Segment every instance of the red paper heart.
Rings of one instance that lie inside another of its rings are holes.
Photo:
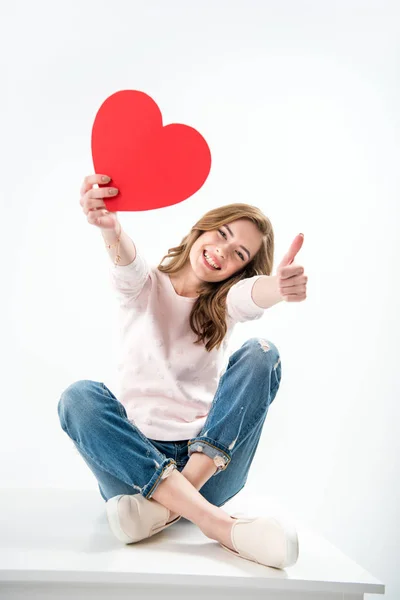
[[[208,176],[211,166],[211,154],[205,139],[194,128],[181,124],[170,124],[163,127],[161,111],[152,98],[143,92],[131,90],[123,90],[115,93],[105,100],[98,111],[93,124],[91,142],[94,172],[109,175],[113,180],[98,187],[110,186],[118,188],[120,193],[114,199],[103,198],[108,211],[138,211],[155,209],[179,203],[188,198],[201,188]]]

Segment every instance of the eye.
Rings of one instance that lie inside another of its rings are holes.
[[[221,235],[226,239],[227,239],[227,237],[225,233],[226,232],[224,232],[220,230],[218,230]],[[238,252],[238,255],[243,259],[241,260],[245,261],[245,259],[242,253],[240,252]]]

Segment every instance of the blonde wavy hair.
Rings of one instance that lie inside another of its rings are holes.
[[[193,306],[190,316],[190,325],[192,330],[198,337],[194,344],[204,343],[206,339],[205,348],[209,352],[215,347],[219,348],[227,332],[226,315],[226,297],[231,287],[241,280],[257,275],[270,275],[273,267],[274,249],[274,235],[271,222],[257,207],[242,203],[233,203],[213,209],[204,214],[192,227],[190,233],[183,238],[180,245],[169,249],[168,254],[164,255],[157,268],[163,273],[176,273],[189,261],[189,257],[192,246],[204,232],[214,230],[237,219],[246,218],[256,224],[263,237],[260,249],[250,262],[226,280],[219,282],[203,282],[200,288],[200,294]],[[169,265],[161,265],[165,259],[170,259]]]

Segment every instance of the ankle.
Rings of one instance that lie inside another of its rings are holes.
[[[206,515],[202,521],[199,526],[204,535],[209,538],[217,541],[221,541],[225,539],[227,535],[230,536],[230,531],[233,524],[234,520],[231,516],[221,511],[222,514],[215,517],[210,517],[210,515]]]
[[[213,459],[204,454],[195,451],[190,457],[187,463],[181,473],[197,490],[200,490],[203,486],[215,473],[217,469]]]

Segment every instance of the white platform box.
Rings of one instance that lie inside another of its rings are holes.
[[[195,525],[184,519],[153,537],[131,545],[121,544],[111,533],[107,520],[104,502],[97,491],[76,491],[56,489],[1,489],[0,494],[0,598],[6,600],[54,600],[105,600],[139,599],[186,600],[233,600],[237,598],[279,600],[361,600],[364,594],[384,594],[384,585],[324,539],[296,523],[299,536],[300,555],[297,564],[284,570],[265,567],[230,554],[217,543],[205,537]],[[222,507],[229,513],[241,510],[236,503],[233,511],[232,502]],[[257,514],[252,510],[250,516]]]

